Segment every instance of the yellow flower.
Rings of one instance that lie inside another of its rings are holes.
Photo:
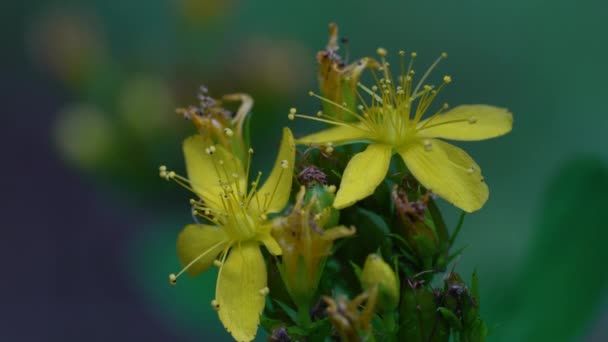
[[[334,23],[329,24],[329,38],[328,43],[325,49],[317,53],[318,71],[318,79],[321,95],[330,100],[350,109],[355,109],[357,100],[356,93],[357,84],[363,71],[368,68],[377,68],[380,66],[376,60],[366,57],[347,65],[338,54],[339,47],[338,42],[338,26]],[[352,121],[356,119],[343,109],[339,107],[333,106],[329,103],[323,103],[323,109],[324,113],[337,119],[345,121]]]
[[[291,188],[295,155],[295,147],[291,130],[285,128],[278,156],[273,169],[265,183],[259,187],[261,173],[252,184],[252,188],[247,190],[247,176],[251,157],[244,168],[240,159],[222,145],[214,144],[206,137],[198,135],[188,138],[183,145],[189,180],[161,167],[161,176],[172,179],[188,188],[200,197],[201,201],[192,200],[193,214],[202,217],[212,224],[190,224],[178,236],[177,249],[179,258],[184,268],[176,275],[170,275],[170,280],[174,285],[177,279],[184,271],[194,276],[214,265],[219,267],[216,289],[216,297],[212,303],[225,327],[237,341],[250,341],[255,337],[268,290],[266,266],[259,245],[263,244],[272,255],[282,254],[280,246],[271,235],[271,226],[266,214],[280,211],[287,203]]]
[[[208,90],[205,86],[201,86],[197,97],[199,101],[199,105],[176,109],[177,113],[192,121],[200,134],[206,137],[213,142],[223,146],[228,149],[240,159],[245,159],[248,143],[245,139],[245,120],[253,105],[253,100],[249,95],[242,93],[224,95],[221,99],[216,99],[210,96]],[[241,103],[238,109],[234,114],[223,107],[225,102],[239,102]]]
[[[445,112],[447,105],[442,106],[437,112],[424,119],[424,115],[441,89],[452,80],[446,75],[438,88],[424,84],[432,70],[446,55],[442,54],[414,86],[412,63],[417,54],[413,53],[409,67],[405,68],[404,52],[400,52],[402,59],[402,71],[400,77],[394,78],[389,71],[389,64],[385,61],[386,50],[379,48],[378,53],[381,58],[381,75],[373,74],[378,83],[370,88],[359,83],[357,95],[361,103],[355,112],[336,102],[311,92],[311,95],[344,110],[358,120],[351,122],[322,114],[312,116],[290,113],[289,118],[303,117],[336,125],[332,128],[298,139],[297,144],[335,146],[357,142],[369,143],[365,151],[356,154],[347,164],[334,204],[336,208],[345,208],[372,194],[387,173],[392,155],[396,152],[402,158],[409,170],[422,185],[467,212],[478,210],[487,200],[489,193],[479,167],[466,152],[437,138],[466,141],[481,140],[495,137],[508,133],[512,127],[512,115],[508,110],[488,105],[461,105]],[[364,96],[371,97],[369,103],[364,100]]]

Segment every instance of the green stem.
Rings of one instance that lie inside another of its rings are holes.
[[[384,332],[386,336],[386,341],[396,341],[396,335],[397,331],[396,327],[395,314],[394,312],[388,312],[383,315],[383,324]]]
[[[302,305],[298,305],[298,309],[297,316],[298,324],[302,329],[307,330],[310,326],[312,322],[311,323],[310,314],[310,306],[307,304],[300,304]]]

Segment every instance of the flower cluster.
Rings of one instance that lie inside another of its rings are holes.
[[[487,201],[489,192],[479,167],[465,151],[442,140],[483,140],[508,133],[512,126],[512,115],[505,109],[488,105],[462,105],[450,109],[447,104],[432,109],[435,98],[453,79],[444,75],[442,84],[435,86],[426,83],[432,71],[447,55],[443,53],[417,81],[413,65],[417,54],[401,52],[401,73],[393,76],[383,47],[377,50],[378,59],[366,57],[347,65],[338,54],[338,27],[332,23],[328,46],[317,54],[320,93],[309,94],[321,100],[323,110],[314,115],[304,115],[292,107],[288,119],[303,118],[328,123],[331,127],[295,140],[290,129],[285,127],[274,165],[267,178],[261,173],[250,175],[253,150],[247,142],[244,121],[254,103],[250,96],[243,94],[226,95],[220,100],[213,99],[203,86],[199,95],[200,105],[177,110],[194,124],[198,132],[182,143],[188,177],[181,176],[161,165],[160,176],[184,186],[196,196],[190,203],[195,223],[187,225],[177,238],[177,254],[184,269],[168,277],[172,285],[184,273],[195,276],[215,265],[219,268],[215,296],[211,302],[225,328],[238,341],[254,340],[260,324],[280,340],[299,339],[317,340],[333,334],[345,341],[373,340],[378,335],[384,340],[448,340],[451,333],[476,341],[483,340],[487,331],[479,316],[479,298],[471,296],[467,286],[454,272],[447,273],[445,288],[432,288],[431,279],[443,271],[460,252],[451,250],[459,225],[451,236],[435,201],[437,195],[466,212],[477,211]],[[241,101],[241,106],[236,113],[225,110],[225,101]],[[361,80],[366,70],[376,83],[368,87]],[[436,326],[435,336],[422,329],[430,324]],[[296,158],[296,144],[309,147]],[[412,311],[412,302],[419,308]]]

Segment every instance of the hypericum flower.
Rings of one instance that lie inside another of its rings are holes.
[[[219,269],[216,287],[216,298],[210,303],[218,312],[220,320],[237,341],[249,341],[254,339],[268,292],[266,267],[259,245],[263,243],[272,255],[281,255],[281,247],[271,235],[271,226],[266,214],[281,211],[288,201],[292,182],[295,157],[295,146],[291,131],[285,127],[278,156],[273,169],[265,183],[259,187],[261,172],[252,184],[252,188],[247,191],[248,175],[251,157],[247,161],[247,165],[244,169],[241,160],[221,145],[212,144],[209,139],[201,135],[196,135],[185,140],[183,147],[189,180],[161,167],[161,177],[172,179],[193,191],[201,200],[191,200],[194,214],[213,224],[193,224],[186,226],[177,239],[177,253],[184,268],[176,275],[170,274],[170,283],[175,284],[178,277],[185,272],[195,276],[215,264]]]
[[[356,231],[354,227],[332,226],[338,219],[332,220],[332,211],[337,211],[331,207],[331,200],[325,207],[319,208],[319,203],[327,199],[314,195],[307,201],[305,200],[306,188],[302,186],[296,198],[296,203],[288,215],[276,218],[274,221],[272,234],[278,242],[283,251],[279,270],[291,297],[299,308],[310,306],[310,299],[315,293],[322,271],[325,259],[330,255],[334,241],[341,238],[352,236]],[[333,196],[330,192],[336,188],[318,185],[333,201]]]
[[[338,54],[339,47],[338,42],[338,26],[334,23],[330,23],[329,28],[329,38],[328,43],[325,49],[317,53],[318,71],[318,79],[321,95],[328,99],[352,110],[356,109],[357,98],[356,93],[357,84],[363,71],[367,68],[378,68],[380,65],[376,60],[366,57],[347,65]],[[344,121],[352,121],[357,119],[339,107],[333,106],[328,103],[323,103],[323,111],[328,115]]]
[[[253,99],[247,94],[240,93],[224,95],[221,100],[215,99],[210,96],[208,90],[205,86],[201,86],[197,95],[199,101],[199,105],[176,109],[177,113],[182,115],[187,119],[191,120],[201,135],[205,136],[213,142],[219,144],[233,152],[239,159],[244,160],[247,154],[248,144],[244,137],[244,123],[247,116],[253,105]],[[236,102],[242,102],[235,114],[223,107],[223,102]]]
[[[348,342],[367,341],[373,341],[373,333],[371,329],[371,322],[374,316],[374,312],[376,307],[378,291],[376,286],[360,294],[352,300],[348,300],[344,295],[339,296],[335,299],[323,295],[323,299],[327,305],[326,312],[330,321],[340,337],[342,341]]]
[[[391,158],[394,153],[399,154],[410,171],[422,185],[467,212],[478,210],[486,202],[489,192],[479,167],[467,153],[461,149],[435,138],[469,141],[487,139],[505,134],[512,129],[512,115],[505,109],[487,105],[462,105],[443,113],[447,105],[442,106],[436,113],[425,119],[423,117],[440,90],[451,81],[451,76],[445,76],[439,88],[424,84],[432,70],[446,55],[441,55],[414,86],[412,65],[417,53],[411,53],[412,60],[406,70],[403,57],[405,53],[401,50],[402,62],[402,74],[396,78],[391,75],[385,56],[387,51],[379,47],[378,54],[381,58],[381,76],[374,74],[377,84],[369,88],[359,82],[357,95],[361,103],[355,112],[336,102],[311,92],[310,94],[347,112],[358,120],[351,122],[320,113],[315,116],[301,115],[292,110],[288,118],[303,117],[331,124],[335,127],[298,139],[297,143],[310,145],[335,146],[357,142],[369,143],[365,151],[358,153],[347,163],[334,204],[335,208],[345,208],[370,195],[383,180],[388,171]],[[371,99],[368,104],[363,96],[368,94]]]

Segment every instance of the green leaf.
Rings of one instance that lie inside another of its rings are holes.
[[[496,306],[498,321],[502,324],[495,334],[496,341],[570,341],[581,334],[598,308],[608,286],[608,273],[598,265],[608,260],[608,249],[605,244],[608,239],[608,209],[608,170],[601,162],[593,159],[584,159],[567,164],[555,177],[546,191],[535,236],[531,243],[528,258],[516,280],[515,287],[506,293],[503,301]]]
[[[388,225],[382,217],[371,211],[358,207],[352,207],[342,212],[343,224],[356,226],[357,231],[356,235],[348,239],[343,239],[343,245],[339,253],[348,256],[343,260],[350,260],[358,264],[363,264],[368,255],[377,251],[378,246],[382,246],[385,242],[389,241],[387,237],[390,231]]]
[[[289,306],[281,301],[275,299],[274,301],[289,317],[294,323],[298,322],[298,319],[297,312]]]
[[[473,272],[472,277],[471,287],[470,290],[471,294],[475,300],[478,307],[480,306],[479,282],[479,280],[476,268]]]
[[[452,311],[447,308],[443,307],[438,307],[437,310],[442,316],[448,322],[452,328],[459,330],[462,329],[462,325],[459,318]]]

